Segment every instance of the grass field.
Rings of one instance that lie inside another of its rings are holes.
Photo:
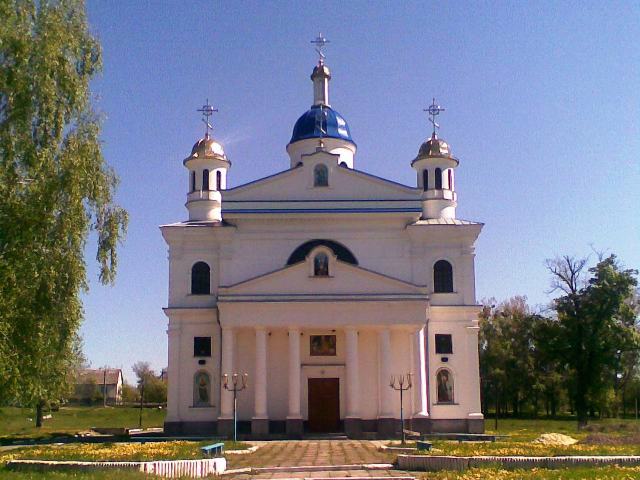
[[[0,408],[0,443],[9,443],[19,438],[43,438],[74,434],[81,431],[85,431],[93,427],[118,427],[137,428],[139,423],[139,409],[134,408],[106,407],[63,407],[57,412],[51,412],[52,418],[44,421],[43,428],[36,428],[33,420],[34,410],[11,407]],[[162,427],[166,411],[155,408],[144,408],[142,412],[142,424],[144,428],[157,427]]]
[[[640,422],[635,420],[624,420],[612,419],[594,422],[585,429],[578,430],[575,421],[561,420],[511,420],[501,420],[497,431],[492,430],[493,422],[487,422],[487,433],[509,435],[509,437],[495,442],[469,442],[433,441],[433,448],[430,454],[463,456],[484,455],[556,456],[561,455],[640,455]],[[563,446],[547,445],[531,442],[543,433],[560,433],[575,438],[579,443]]]

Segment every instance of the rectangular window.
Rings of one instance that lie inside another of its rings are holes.
[[[211,357],[211,337],[194,337],[194,357]]]
[[[436,354],[453,354],[452,345],[452,335],[448,334],[435,334],[435,342]]]
[[[310,356],[336,356],[336,335],[310,335]]]

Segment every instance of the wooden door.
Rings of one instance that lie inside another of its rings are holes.
[[[311,432],[335,432],[339,430],[340,413],[339,400],[339,378],[308,378],[308,427]]]

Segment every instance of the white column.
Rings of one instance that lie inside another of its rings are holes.
[[[267,371],[266,367],[267,363],[267,332],[264,327],[260,326],[255,328],[255,377],[254,381],[255,389],[254,418],[263,419],[267,418]]]
[[[428,416],[426,397],[426,383],[425,340],[424,334],[425,328],[423,327],[411,335],[413,344],[412,348],[413,354],[413,386],[415,403],[414,404],[414,416]]]
[[[346,389],[347,417],[352,417],[359,418],[359,396],[360,392],[359,385],[359,379],[358,333],[355,328],[348,328],[345,330],[346,338]]]
[[[168,375],[169,379],[167,401],[167,416],[166,421],[180,421],[180,400],[179,396],[180,388],[180,347],[181,333],[179,324],[170,322],[167,332],[168,336]]]
[[[301,417],[300,402],[300,379],[301,375],[300,352],[300,332],[299,328],[289,328],[288,334],[289,336],[289,413],[287,418],[294,419],[298,419]]]
[[[467,331],[466,342],[467,340],[466,351],[469,354],[467,371],[469,376],[462,381],[467,382],[466,391],[469,401],[468,411],[469,411],[468,417],[480,419],[484,418],[481,409],[479,364],[478,341],[479,327],[476,321],[473,321],[471,326],[466,327]],[[456,399],[457,392],[461,393],[464,391],[461,387],[461,382],[456,383],[456,379],[454,377],[454,400],[458,403],[462,403]]]
[[[391,374],[392,376],[391,353],[391,337],[389,328],[384,328],[378,331],[379,355],[379,394],[380,398],[379,409],[379,417],[393,417],[393,392],[389,385]]]
[[[235,331],[229,327],[222,327],[222,344],[221,379],[221,418],[228,419],[233,418],[233,394],[225,389],[222,385],[223,374],[231,375],[234,371],[234,355]]]

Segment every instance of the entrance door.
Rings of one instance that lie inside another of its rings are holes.
[[[335,432],[339,430],[340,409],[339,404],[339,378],[308,378],[308,424],[310,432]]]

